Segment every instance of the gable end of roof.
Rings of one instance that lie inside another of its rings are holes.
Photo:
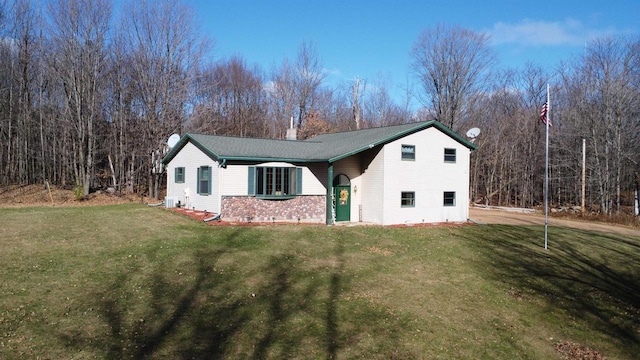
[[[165,165],[169,163],[186,144],[190,142],[200,150],[212,159],[218,162],[220,157],[209,149],[209,148],[197,141],[189,132],[183,136],[161,161],[162,164]]]

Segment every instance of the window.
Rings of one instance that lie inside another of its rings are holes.
[[[456,162],[456,149],[449,148],[445,148],[444,151],[444,160],[445,162],[454,163]]]
[[[183,167],[176,167],[175,170],[175,183],[184,183],[185,181],[185,168]]]
[[[249,194],[264,197],[292,197],[300,193],[302,185],[301,181],[302,173],[302,168],[288,167],[249,167]]]
[[[443,205],[446,206],[455,206],[455,192],[444,192],[443,201]]]
[[[415,146],[413,145],[401,145],[401,150],[402,154],[401,159],[404,160],[409,160],[411,161],[415,160]]]
[[[211,195],[211,167],[207,166],[203,166],[198,169],[198,173],[197,177],[198,181],[197,186],[197,190],[198,194],[203,195]]]
[[[401,207],[415,207],[415,192],[401,192]]]

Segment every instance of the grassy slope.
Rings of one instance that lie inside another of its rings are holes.
[[[95,207],[4,209],[0,214],[0,358],[342,358],[451,358],[534,359],[558,357],[553,344],[566,340],[595,348],[610,358],[633,359],[640,351],[640,239],[556,228],[549,229],[550,250],[541,249],[542,227],[486,226],[411,228],[295,226],[253,227],[210,227],[164,210],[135,205]]]

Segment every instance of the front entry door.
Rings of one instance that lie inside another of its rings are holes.
[[[345,174],[340,174],[334,178],[333,183],[333,187],[335,203],[335,221],[350,221],[350,217],[351,187],[350,180]]]
[[[343,186],[336,186],[334,189],[334,196],[336,203],[336,210],[336,221],[350,221],[350,203],[351,197],[350,190],[350,186]]]

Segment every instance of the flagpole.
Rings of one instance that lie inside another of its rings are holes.
[[[547,84],[547,118],[545,123],[546,131],[546,140],[545,163],[545,186],[544,190],[545,198],[545,218],[544,241],[544,246],[545,250],[548,249],[548,205],[549,171],[549,125],[551,121],[550,115],[551,111],[550,96],[549,84]]]

